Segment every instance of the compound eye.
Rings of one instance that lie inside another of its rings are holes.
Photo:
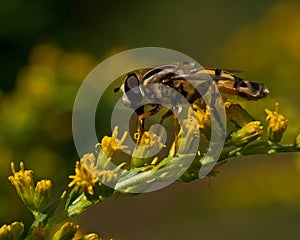
[[[130,74],[128,74],[125,80],[125,92],[127,92],[131,90],[135,92],[139,91],[137,87],[139,86],[139,80],[136,74],[134,73]]]
[[[130,101],[132,101],[132,103],[137,103],[141,101],[143,97],[141,92],[139,86],[140,85],[138,76],[134,73],[130,73],[132,74],[128,74],[126,78],[124,83],[125,93]]]

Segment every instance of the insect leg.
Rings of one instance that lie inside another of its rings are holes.
[[[150,110],[146,112],[144,112],[144,106],[140,107],[134,111],[137,113],[138,117],[138,126],[136,138],[137,139],[137,143],[139,143],[143,134],[144,130],[144,120],[149,117],[159,112],[162,107],[161,105],[157,104]]]
[[[215,107],[217,104],[216,100],[221,99],[221,98],[220,94],[215,91],[215,88],[213,88],[212,93],[212,98],[210,107],[211,119],[214,118],[218,124],[219,130],[220,135],[221,133],[221,138],[225,138],[226,132],[225,126],[223,124],[222,118],[219,113],[218,109]]]
[[[144,119],[139,117],[142,116],[143,116],[144,112],[144,105],[140,107],[135,110],[135,112],[138,116],[138,123],[137,132],[134,136],[134,137],[137,141],[138,142],[139,142],[144,131]]]
[[[179,148],[178,144],[179,134],[179,127],[177,118],[180,111],[181,110],[177,107],[174,107],[173,110],[169,110],[161,117],[160,124],[162,124],[165,119],[172,115],[173,115],[173,119],[174,121],[173,125],[174,129],[174,158],[177,154],[178,148]]]
[[[179,129],[178,120],[177,120],[179,112],[180,112],[180,108],[177,106],[173,108],[173,112],[174,128],[174,156],[174,158],[177,154],[179,146],[178,145],[179,133]]]
[[[173,114],[172,110],[168,110],[167,112],[163,114],[161,118],[160,123],[161,125],[163,123],[165,119],[172,115],[173,115]]]

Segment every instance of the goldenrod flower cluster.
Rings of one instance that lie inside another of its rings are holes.
[[[16,171],[13,161],[11,164],[11,168],[13,175],[9,177],[9,179],[16,189],[18,194],[24,203],[27,208],[28,208],[35,214],[44,210],[49,201],[52,188],[52,184],[50,180],[42,180],[37,183],[34,187],[33,170],[24,170],[24,164],[22,161],[20,164],[20,171]]]

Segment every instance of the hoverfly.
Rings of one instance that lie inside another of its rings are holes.
[[[226,94],[239,96],[247,100],[257,100],[265,97],[269,92],[265,85],[262,83],[247,81],[237,76],[232,72],[216,68],[207,69],[197,68],[193,62],[182,62],[182,63],[163,65],[153,68],[128,73],[125,77],[122,86],[114,89],[115,92],[119,91],[123,94],[122,99],[125,106],[132,108],[136,108],[135,111],[139,118],[138,129],[138,135],[143,133],[144,119],[159,112],[163,107],[159,104],[148,104],[153,108],[148,111],[145,111],[144,105],[137,107],[141,102],[144,97],[152,99],[159,98],[163,98],[163,102],[168,102],[172,103],[174,96],[168,94],[168,93],[157,88],[156,91],[150,91],[142,87],[154,83],[159,83],[170,87],[183,95],[190,104],[194,103],[196,100],[202,97],[198,90],[197,84],[200,84],[203,93],[210,90],[208,80],[213,80],[218,88],[221,94]],[[161,122],[167,117],[175,113],[170,110],[162,116]],[[177,133],[175,128],[175,140]]]

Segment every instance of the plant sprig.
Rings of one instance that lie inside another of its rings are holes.
[[[9,225],[3,225],[0,229],[0,240],[21,239],[45,239],[60,240],[83,239],[92,240],[101,239],[97,234],[90,234],[80,236],[76,235],[79,226],[71,222],[72,218],[80,215],[91,207],[116,193],[120,194],[137,193],[145,191],[158,182],[165,182],[176,179],[180,181],[188,182],[198,179],[198,174],[201,169],[216,160],[209,158],[200,146],[197,156],[182,151],[177,154],[174,142],[167,155],[160,159],[156,156],[149,154],[164,146],[161,140],[161,136],[146,131],[134,150],[134,154],[128,162],[129,151],[124,143],[128,133],[124,133],[119,140],[117,126],[110,137],[106,135],[96,147],[100,146],[102,150],[99,154],[89,153],[76,162],[75,175],[70,176],[71,181],[69,185],[70,191],[64,191],[60,197],[50,205],[48,204],[52,188],[51,180],[42,180],[35,183],[32,170],[25,170],[24,163],[20,162],[20,170],[16,171],[14,163],[11,164],[12,174],[9,179],[16,189],[25,206],[30,210],[34,217],[34,220],[26,235],[24,231],[24,225],[20,222],[15,222]],[[287,128],[287,121],[283,115],[279,113],[279,103],[275,104],[275,111],[266,110],[268,126],[267,131],[267,139],[262,139],[263,128],[260,121],[254,120],[247,111],[239,105],[226,102],[225,106],[228,120],[236,125],[236,130],[228,134],[223,150],[214,167],[207,176],[214,176],[218,168],[230,158],[244,156],[262,154],[272,154],[286,152],[300,152],[300,133],[295,139],[294,143],[284,145],[279,143]],[[209,139],[210,131],[210,124],[208,120],[210,112],[208,108],[194,107],[192,115],[197,118],[196,122],[189,119],[184,119],[179,133],[181,149],[189,149],[193,143],[193,139],[201,137],[198,133],[200,128],[202,137]],[[119,163],[117,168],[111,169],[111,163]],[[58,211],[60,205],[64,205],[63,210]]]

